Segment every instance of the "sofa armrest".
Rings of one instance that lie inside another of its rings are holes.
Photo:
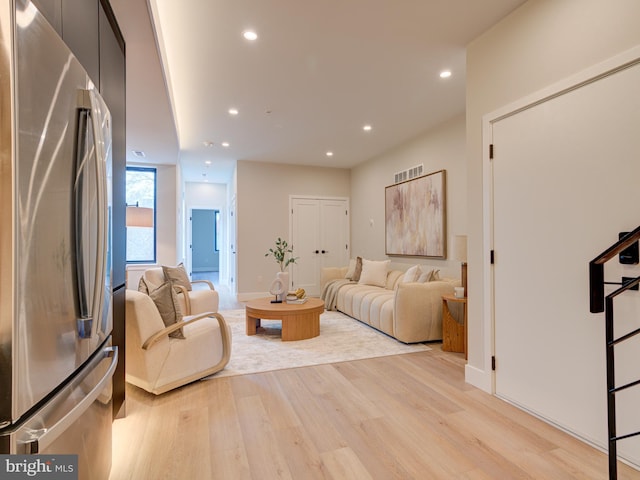
[[[442,340],[442,295],[453,295],[455,283],[448,281],[435,281],[424,283],[401,283],[396,290],[394,305],[394,329],[395,337],[402,342],[409,343],[438,340]]]
[[[320,282],[321,292],[324,288],[324,287],[329,281],[344,278],[347,272],[348,267],[325,267],[321,269],[321,277]]]

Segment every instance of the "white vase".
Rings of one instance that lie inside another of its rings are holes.
[[[283,302],[285,299],[288,291],[289,283],[289,272],[278,272],[270,287],[270,293],[276,297],[275,300],[277,302]]]
[[[290,283],[289,282],[289,272],[285,271],[286,272],[278,272],[276,276],[277,279],[281,281],[283,286],[284,290],[278,297],[277,300],[281,301],[285,301],[287,293],[288,293]]]

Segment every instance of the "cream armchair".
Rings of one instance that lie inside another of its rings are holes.
[[[126,381],[156,395],[166,392],[222,370],[228,363],[231,352],[231,331],[220,313],[210,312],[184,317],[182,321],[166,327],[154,301],[146,294],[133,290],[126,290]],[[171,338],[169,334],[181,329],[183,338]]]
[[[174,283],[174,287],[179,291],[178,299],[183,315],[193,315],[205,312],[217,312],[219,304],[219,295],[210,281],[206,280],[187,280],[192,285],[205,285],[205,288],[195,288],[188,290],[185,286]],[[149,289],[152,290],[163,284],[167,279],[162,267],[154,267],[144,271],[143,277]]]

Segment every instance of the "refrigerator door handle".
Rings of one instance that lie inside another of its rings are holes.
[[[78,90],[78,126],[76,136],[76,159],[75,163],[76,175],[74,184],[75,258],[77,289],[78,307],[77,330],[80,338],[91,338],[93,319],[89,310],[85,273],[86,269],[84,252],[85,248],[83,235],[84,229],[84,195],[85,173],[87,169],[88,155],[89,119],[91,104],[86,90]]]
[[[92,317],[99,320],[97,328],[103,328],[102,318],[105,313],[105,280],[107,276],[108,232],[108,201],[106,165],[107,161],[106,140],[103,128],[109,128],[110,118],[103,109],[103,103],[97,92],[93,89],[88,91],[91,109],[90,120],[92,125],[94,142],[97,201],[97,244],[92,313]],[[102,122],[107,122],[106,126],[102,126]],[[105,335],[109,331],[103,331]]]
[[[102,378],[91,391],[86,396],[55,424],[51,428],[34,429],[29,432],[30,439],[22,442],[25,450],[24,454],[36,454],[45,450],[81,416],[93,403],[111,380],[118,362],[118,352],[116,346],[111,346],[105,348],[102,352],[103,358],[110,358],[111,362],[106,372]]]

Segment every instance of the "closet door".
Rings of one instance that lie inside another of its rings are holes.
[[[320,243],[321,267],[340,266],[347,266],[349,259],[349,216],[347,200],[328,200],[320,200]]]
[[[294,247],[294,255],[299,258],[292,268],[291,289],[304,288],[309,296],[320,296],[320,275],[322,267],[335,266],[343,266],[348,263],[349,255],[349,211],[347,199],[301,197],[291,197],[291,241]]]
[[[495,324],[496,394],[592,442],[606,446],[605,343],[604,315],[589,313],[588,262],[617,240],[619,232],[628,231],[639,226],[640,137],[637,132],[640,121],[640,67],[640,63],[583,85],[576,86],[493,123],[493,206]],[[616,328],[620,334],[639,328],[640,296],[634,291],[616,300]],[[637,405],[640,400],[640,389],[631,389],[618,398],[618,423],[622,433],[638,427]],[[630,350],[622,345],[617,351],[616,374],[620,383],[637,378],[640,344],[637,340]],[[640,273],[639,266],[626,266],[612,260],[606,265],[606,281],[620,281],[622,276],[636,277]],[[640,463],[640,442],[635,439],[618,443],[618,451],[636,463]]]
[[[309,198],[293,198],[292,215],[291,242],[294,248],[294,255],[298,258],[292,269],[291,282],[291,289],[304,288],[308,295],[319,295],[319,280],[321,259],[320,248],[320,204],[317,199]]]

